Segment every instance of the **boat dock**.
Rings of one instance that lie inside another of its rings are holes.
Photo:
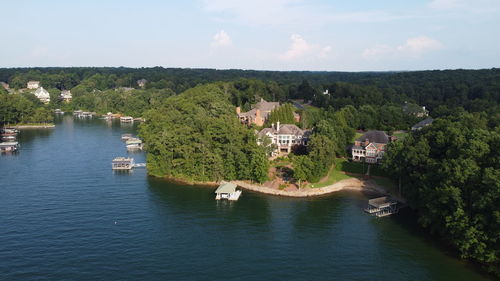
[[[13,152],[17,151],[19,147],[19,143],[17,142],[1,142],[0,145],[0,152]]]
[[[137,168],[146,167],[146,163],[136,163],[134,162],[134,158],[126,157],[117,157],[112,160],[112,169],[115,170],[131,171],[133,168]]]
[[[216,196],[215,200],[223,200],[223,199],[231,201],[237,201],[243,192],[240,190],[236,190],[237,186],[236,184],[222,181],[219,186],[215,192]]]
[[[378,217],[382,217],[387,216],[394,214],[398,212],[398,205],[397,207],[398,202],[386,196],[382,197],[380,197],[368,200],[368,205],[364,212],[366,212],[370,214],[372,214]]]

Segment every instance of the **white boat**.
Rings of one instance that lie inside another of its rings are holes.
[[[127,146],[128,145],[135,144],[142,144],[142,140],[138,138],[132,138],[134,137],[130,138],[126,141]]]
[[[141,150],[143,149],[143,145],[141,144],[128,144],[130,145],[126,145],[127,149],[127,151],[134,151]]]

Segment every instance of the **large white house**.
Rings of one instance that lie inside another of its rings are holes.
[[[386,150],[386,147],[389,142],[389,138],[385,132],[381,131],[369,131],[354,141],[355,143],[351,150],[352,154],[352,160],[369,163],[379,163],[383,157]]]
[[[46,103],[50,102],[50,95],[48,91],[47,91],[42,87],[40,87],[33,93],[41,102]]]
[[[286,154],[291,152],[293,146],[300,145],[307,145],[307,142],[311,133],[311,130],[303,130],[295,125],[291,124],[285,124],[281,125],[278,121],[275,127],[274,123],[271,128],[265,128],[261,130],[258,134],[258,142],[261,146],[264,142],[264,138],[267,137],[271,140],[271,145],[275,145],[275,149],[271,155],[274,156],[280,153],[284,153]]]

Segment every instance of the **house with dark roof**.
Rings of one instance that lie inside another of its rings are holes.
[[[373,130],[367,132],[356,140],[354,145],[351,149],[352,155],[352,160],[369,163],[380,163],[386,150],[386,147],[390,140],[389,136],[383,131],[377,131]]]
[[[258,126],[263,126],[272,110],[280,106],[279,102],[268,102],[261,98],[261,99],[250,111],[246,112],[241,112],[241,108],[239,107],[236,108],[236,112],[241,122],[248,125],[255,124]]]
[[[287,154],[292,151],[292,147],[300,145],[307,145],[307,141],[308,141],[311,134],[311,130],[303,130],[293,124],[280,124],[280,122],[277,122],[276,127],[273,123],[271,128],[265,128],[261,130],[258,134],[258,141],[259,145],[263,145],[263,139],[266,137],[272,141],[269,145],[274,145],[276,148],[272,155],[273,156],[280,154]]]
[[[419,122],[413,126],[411,128],[412,132],[413,131],[419,130],[427,126],[431,125],[434,119],[429,117]]]

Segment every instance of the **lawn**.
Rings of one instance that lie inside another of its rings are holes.
[[[355,176],[348,175],[344,173],[345,165],[349,162],[345,159],[340,159],[340,158],[335,160],[335,166],[332,168],[330,170],[327,177],[324,181],[317,183],[310,184],[310,187],[317,188],[324,187],[335,183],[341,180],[348,179],[353,177]]]
[[[408,132],[404,131],[396,131],[398,132],[395,132],[394,131],[393,136],[397,137],[397,138],[402,140],[403,139],[408,135]]]

